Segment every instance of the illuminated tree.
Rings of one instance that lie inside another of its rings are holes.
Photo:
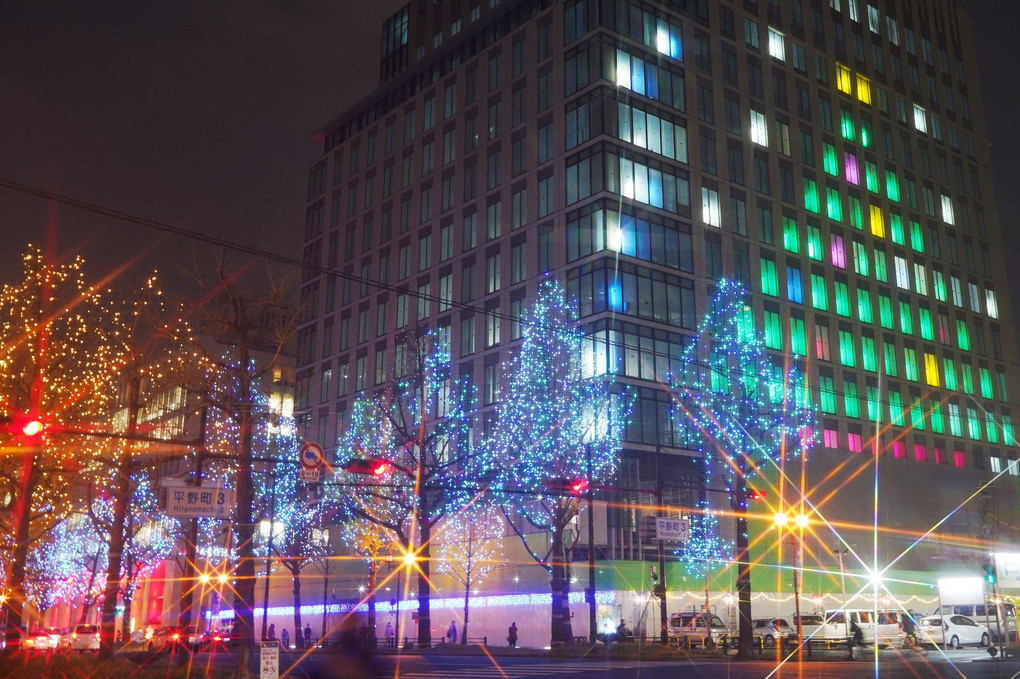
[[[703,577],[705,584],[705,609],[709,608],[709,591],[711,567],[713,563],[728,562],[732,551],[732,543],[723,536],[720,529],[718,511],[705,499],[701,499],[697,511],[691,513],[689,517],[690,530],[688,539],[684,545],[676,552],[689,573]]]
[[[815,411],[810,400],[803,372],[783,357],[769,354],[754,324],[751,306],[746,290],[738,283],[725,280],[720,282],[717,293],[699,327],[696,339],[686,347],[682,362],[672,376],[672,388],[676,410],[674,416],[691,446],[700,449],[704,460],[708,486],[721,485],[730,493],[730,505],[736,516],[736,551],[739,628],[738,658],[752,658],[750,558],[747,525],[748,480],[765,468],[779,468],[784,459],[810,446],[814,437]]]
[[[398,567],[404,568],[404,543],[395,532],[383,526],[381,521],[362,521],[360,517],[340,523],[340,536],[352,553],[365,559],[368,569],[369,578],[367,595],[368,611],[368,625],[370,632],[370,639],[376,639],[376,605],[380,566],[386,561],[393,563],[394,558],[398,559]],[[394,506],[390,502],[378,502],[375,498],[363,497],[357,499],[363,511],[381,520],[386,511]],[[373,503],[379,506],[372,507]]]
[[[500,547],[496,540],[504,536],[506,528],[505,517],[495,508],[476,504],[472,504],[447,519],[442,525],[437,538],[438,545],[436,550],[437,571],[449,575],[464,587],[464,605],[460,643],[466,644],[469,626],[469,606],[472,589],[480,584],[492,571],[505,566],[505,562],[499,559]]]
[[[466,471],[471,454],[469,433],[472,420],[474,391],[467,381],[451,374],[448,336],[426,334],[409,338],[396,348],[395,377],[380,393],[358,395],[354,403],[350,423],[338,442],[338,454],[386,460],[390,471],[386,478],[373,483],[357,473],[341,471],[338,477],[341,483],[359,486],[341,496],[345,509],[354,515],[378,524],[393,532],[407,549],[418,557],[415,566],[418,572],[418,645],[425,648],[431,645],[429,559],[432,528],[449,512],[457,510],[466,503]]]
[[[76,435],[72,431],[105,421],[116,393],[114,375],[121,359],[115,337],[120,327],[107,290],[88,284],[81,257],[67,263],[53,263],[38,249],[31,249],[23,256],[24,278],[20,283],[5,284],[0,292],[0,414],[10,422],[2,433],[4,446],[20,449],[21,454],[4,456],[0,462],[0,484],[14,497],[13,511],[0,513],[4,546],[9,552],[10,569],[8,574],[9,606],[9,623],[22,626],[26,571],[30,546],[73,511],[81,494],[73,484],[76,479],[87,475],[102,446],[97,440]],[[28,420],[40,423],[35,430],[21,428]]]
[[[630,412],[629,397],[614,392],[614,380],[610,374],[592,374],[583,361],[584,334],[577,324],[578,316],[576,304],[568,301],[562,287],[550,278],[540,283],[538,295],[522,321],[524,340],[508,367],[507,387],[497,406],[494,427],[480,468],[491,473],[493,496],[532,558],[550,573],[552,600],[551,640],[553,645],[573,643],[568,602],[569,577],[564,544],[564,532],[580,511],[583,494],[562,489],[547,492],[552,479],[583,479],[589,484],[603,484],[614,476],[621,445],[621,438]],[[539,530],[539,534],[520,530],[525,524]]]
[[[78,622],[87,623],[89,611],[100,599],[105,587],[107,546],[86,514],[75,513],[60,523],[51,531],[46,541],[36,546],[29,555],[29,592],[31,600],[44,604],[54,598],[69,602],[80,602],[81,606]]]

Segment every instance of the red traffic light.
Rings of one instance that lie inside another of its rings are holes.
[[[759,501],[763,500],[766,496],[766,492],[761,490],[750,490],[747,494],[747,499],[753,501]]]
[[[343,469],[352,473],[379,476],[383,475],[392,470],[392,465],[386,460],[377,458],[373,459],[355,458],[347,462],[343,465]]]
[[[37,419],[32,418],[24,422],[22,426],[22,430],[25,435],[32,436],[36,435],[42,432],[44,428],[44,423]]]
[[[588,481],[583,478],[570,479],[563,477],[556,477],[548,480],[544,485],[544,489],[553,490],[565,491],[571,494],[579,495],[587,491],[589,486]]]

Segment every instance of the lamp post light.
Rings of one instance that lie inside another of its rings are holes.
[[[793,517],[793,526],[790,528],[791,518],[786,512],[777,512],[774,517],[774,523],[780,531],[787,529],[790,535],[794,556],[793,582],[794,588],[796,631],[798,646],[798,654],[802,646],[802,626],[800,601],[801,597],[801,580],[803,567],[802,552],[803,530],[809,525],[810,520],[808,515],[800,513]],[[782,537],[780,533],[780,544],[782,544]]]

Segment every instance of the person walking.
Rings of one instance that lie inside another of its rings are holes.
[[[395,645],[395,639],[394,634],[395,634],[392,622],[387,622],[385,630],[385,634],[386,646],[389,648],[393,648]]]
[[[275,623],[269,625],[267,636],[268,640],[275,640],[276,638]]]
[[[312,630],[310,624],[306,624],[304,631],[304,636],[305,648],[311,648],[312,640]]]
[[[515,620],[508,629],[508,634],[507,638],[508,644],[510,648],[517,648],[518,633],[518,629]]]
[[[455,644],[457,641],[458,634],[456,626],[455,621],[451,620],[451,623],[448,629],[447,634],[448,639],[451,644]]]
[[[281,640],[281,644],[282,648],[287,649],[289,648],[289,644],[290,640],[289,633],[287,628],[283,628],[280,638]]]

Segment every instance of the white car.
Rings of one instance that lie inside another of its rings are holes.
[[[56,650],[60,648],[60,643],[62,635],[62,629],[54,627],[36,629],[26,637],[26,644],[29,639],[32,640],[34,649],[39,650]]]
[[[674,613],[670,617],[667,629],[669,637],[680,643],[691,643],[709,648],[713,648],[722,643],[729,633],[728,628],[718,616],[709,612],[701,612],[689,611],[685,612]]]
[[[777,642],[787,637],[795,631],[785,619],[777,618],[772,618],[768,619],[752,619],[752,631],[753,635],[761,637],[764,648],[774,648]]]
[[[69,634],[64,637],[64,642],[69,650],[82,652],[89,651],[98,651],[100,647],[100,631],[97,625],[77,624],[72,627]]]
[[[954,649],[969,644],[973,644],[987,647],[990,642],[991,635],[987,627],[980,625],[967,616],[958,615],[932,616],[921,619],[917,632],[918,643],[925,643]]]

